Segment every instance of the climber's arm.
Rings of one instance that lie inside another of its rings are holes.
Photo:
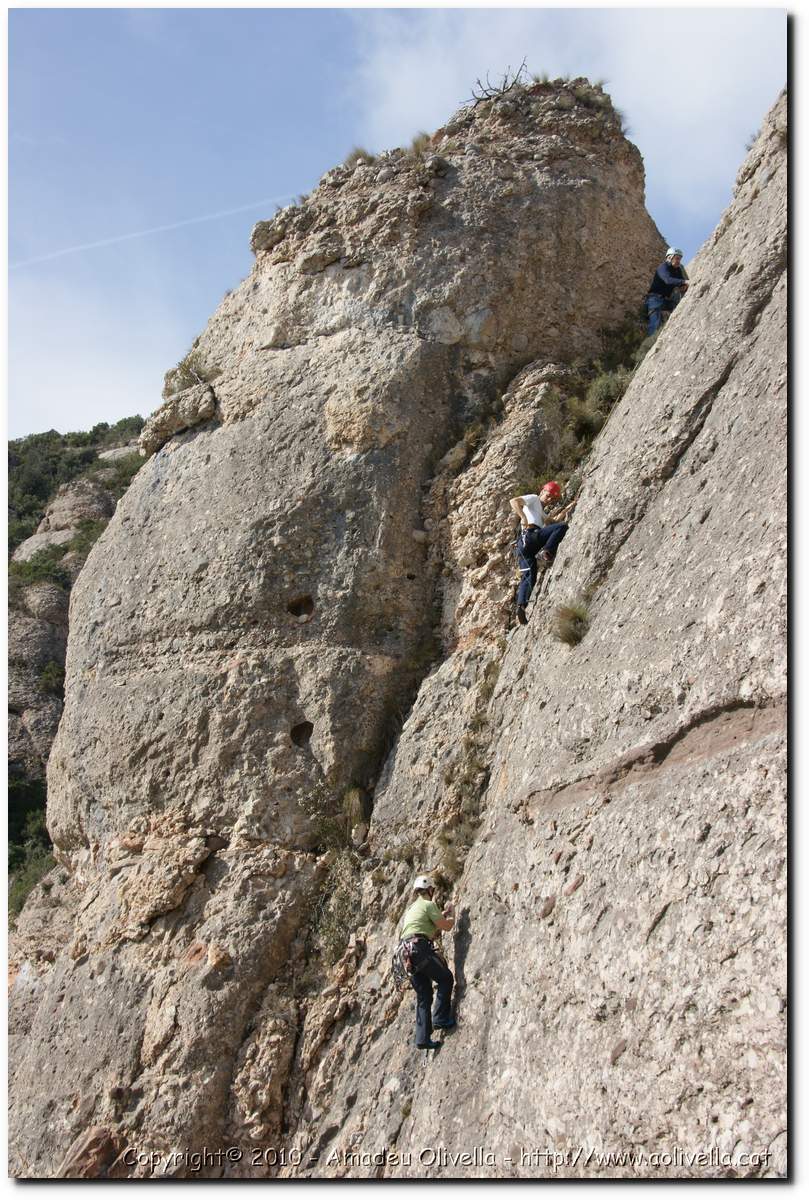
[[[510,506],[519,519],[522,526],[526,526],[526,523],[523,511],[523,499],[521,496],[513,498],[508,502]]]

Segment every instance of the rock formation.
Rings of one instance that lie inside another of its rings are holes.
[[[9,624],[9,769],[32,779],[42,779],[62,710],[61,698],[41,686],[42,673],[49,667],[63,670],[67,637],[69,590],[46,580],[20,587],[10,601]],[[101,482],[79,479],[62,486],[48,507],[36,532],[15,549],[12,561],[27,562],[42,550],[54,546],[68,546],[79,531],[82,520],[107,520],[114,512],[115,502]],[[76,577],[84,561],[83,555],[68,551],[62,560],[68,582]]]
[[[785,1173],[784,864],[786,97],[778,100],[740,172],[731,208],[690,269],[694,285],[647,356],[593,448],[574,521],[526,629],[509,627],[508,496],[553,456],[560,429],[554,398],[573,360],[598,352],[600,331],[636,308],[664,245],[643,208],[643,167],[601,91],[547,83],[455,115],[428,147],[329,172],[307,202],[255,227],[256,268],[223,302],[185,363],[166,377],[166,403],[143,432],[144,464],[73,589],[65,710],[49,766],[49,826],[61,866],[25,907],[13,947],[11,1139],[14,1175],[459,1177],[776,1175]],[[395,992],[387,965],[415,865],[454,885],[459,925],[444,941],[458,981],[459,1029],[429,1064],[412,1047],[412,997]],[[589,605],[589,631],[572,647],[551,637],[554,607],[577,596]],[[735,1155],[734,1162],[649,1162],[676,1150]],[[621,267],[604,287],[600,271],[620,248]],[[613,1150],[636,1154],[631,1165],[598,1159]],[[741,1152],[769,1153],[763,1164],[739,1166]]]

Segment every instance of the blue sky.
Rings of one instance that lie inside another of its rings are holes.
[[[468,96],[475,78],[527,59],[529,71],[602,77],[645,158],[648,208],[663,234],[692,256],[717,224],[750,138],[786,81],[786,17],[784,9],[588,9],[181,9],[22,9],[9,12],[9,437],[55,428],[78,429],[158,407],[164,371],[182,357],[223,296],[249,272],[253,260],[247,245],[252,224],[313,184],[356,144],[375,150],[407,143],[418,129],[435,129]]]

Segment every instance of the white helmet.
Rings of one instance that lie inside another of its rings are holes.
[[[420,874],[414,881],[412,886],[412,890],[415,891],[432,889],[434,885],[428,877]]]
[[[667,251],[666,258],[667,260],[672,258],[676,256],[683,257],[683,252],[680,248],[669,247]]]

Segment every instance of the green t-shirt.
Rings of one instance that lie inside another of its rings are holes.
[[[442,912],[432,900],[419,897],[407,909],[402,920],[401,939],[416,934],[422,934],[432,939],[438,931],[436,922],[442,918]]]

